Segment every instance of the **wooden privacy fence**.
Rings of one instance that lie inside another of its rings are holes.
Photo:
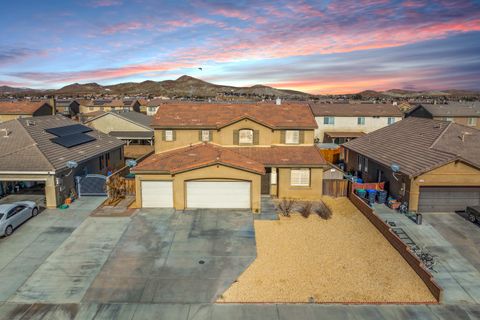
[[[122,176],[122,178],[124,181],[125,185],[126,195],[135,195],[136,192],[135,187],[135,179],[129,178],[123,178]]]
[[[420,260],[410,249],[391,229],[389,225],[380,218],[368,204],[367,204],[350,189],[348,196],[350,200],[364,215],[382,234],[407,262],[417,274],[425,284],[437,301],[441,302],[443,293],[443,289],[438,285],[429,271],[425,268]]]
[[[331,179],[333,180],[323,180],[323,195],[335,197],[343,197],[347,196],[348,190],[348,180],[337,180]]]
[[[327,162],[332,163],[336,163],[340,160],[340,156],[341,150],[340,148],[336,149],[320,149],[320,152],[323,156]]]

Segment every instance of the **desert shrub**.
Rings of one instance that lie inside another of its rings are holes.
[[[312,202],[304,202],[302,206],[301,206],[298,211],[304,218],[308,218],[311,213],[312,213],[312,209],[313,205]]]
[[[289,217],[291,212],[294,210],[296,204],[296,200],[292,199],[283,198],[277,205],[277,210],[280,211],[283,216]]]
[[[327,220],[331,218],[332,214],[331,209],[322,201],[320,201],[317,205],[315,209],[315,213],[317,213],[319,217],[325,220]]]
[[[106,181],[105,188],[107,192],[109,200],[112,202],[114,202],[119,199],[124,198],[126,194],[126,189],[125,180],[124,178],[119,176],[120,175],[111,175]]]

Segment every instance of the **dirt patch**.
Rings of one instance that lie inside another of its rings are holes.
[[[297,213],[288,218],[283,216],[279,221],[255,221],[255,227],[257,247],[257,258],[229,289],[220,297],[219,302],[351,302],[355,303],[376,302],[410,302],[436,302],[429,290],[401,256],[363,215],[359,212],[347,198],[326,198],[325,202],[332,208],[333,216],[328,220],[322,220],[316,214],[304,219]]]

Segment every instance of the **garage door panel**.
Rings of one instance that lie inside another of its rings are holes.
[[[421,212],[444,212],[464,210],[466,206],[480,205],[480,187],[420,187],[419,208],[417,209]]]
[[[186,185],[187,208],[251,208],[250,182],[239,181],[235,182],[225,182],[217,181],[213,182],[201,181],[189,181]]]
[[[147,208],[173,208],[173,185],[171,181],[141,181],[142,199],[142,207]]]

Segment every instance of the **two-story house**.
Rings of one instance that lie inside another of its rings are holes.
[[[104,112],[115,111],[133,111],[140,112],[140,103],[136,100],[124,99],[126,100],[118,99],[98,99],[94,100],[86,102],[88,103],[81,104],[80,109],[80,113]]]
[[[314,143],[314,131],[317,126],[309,106],[305,104],[230,104],[188,103],[166,103],[158,111],[152,123],[155,133],[155,154],[144,160],[132,170],[136,176],[136,203],[142,207],[172,207],[178,210],[189,208],[249,208],[256,212],[260,211],[261,193],[279,197],[315,200],[320,198],[322,194],[323,169],[327,164]]]
[[[324,103],[320,104],[311,104],[310,106],[315,117],[318,127],[315,131],[315,139],[320,143],[330,143],[341,144],[352,139],[360,137],[365,134],[376,130],[399,121],[402,119],[403,114],[397,106],[390,104],[334,104],[336,103],[329,104]]]
[[[457,102],[452,102],[449,104],[421,104],[414,108],[406,114],[406,117],[418,117],[439,120],[449,121],[475,128],[480,129],[480,104],[477,102],[467,102],[463,103]]]
[[[55,114],[54,109],[50,103],[46,101],[7,101],[3,102],[0,102],[0,123],[3,122],[20,118],[42,116]]]

